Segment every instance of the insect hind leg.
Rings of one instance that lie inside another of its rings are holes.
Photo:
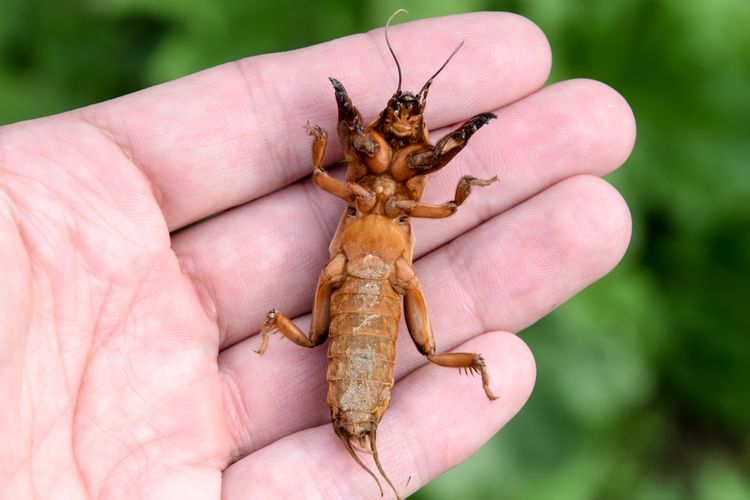
[[[481,374],[483,388],[487,396],[491,401],[497,399],[490,389],[489,378],[483,358],[477,353],[437,353],[435,342],[422,289],[409,263],[401,259],[396,262],[396,278],[398,286],[403,290],[404,298],[404,314],[408,330],[419,351],[426,356],[429,361],[440,366],[464,369],[469,372]]]
[[[468,372],[475,373],[479,373],[481,376],[483,388],[489,400],[499,399],[492,392],[489,386],[489,377],[487,372],[485,363],[481,355],[474,353],[433,353],[426,356],[429,361],[440,366],[449,367],[463,368]]]

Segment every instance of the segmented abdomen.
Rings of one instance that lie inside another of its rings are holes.
[[[349,435],[358,436],[375,429],[390,400],[390,390],[394,382],[393,368],[396,355],[395,345],[400,314],[399,297],[386,279],[372,279],[349,276],[331,297],[328,356],[328,402],[331,407],[334,426],[344,429]]]

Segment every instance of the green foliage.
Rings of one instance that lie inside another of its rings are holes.
[[[605,2],[562,0],[431,2],[420,0],[291,2],[167,0],[4,0],[0,26],[0,124],[50,114],[106,99],[234,59],[265,52],[291,49],[378,27],[398,6],[410,9],[410,19],[483,9],[511,10],[531,18],[548,33],[554,52],[553,81],[577,76],[599,79],[620,90],[634,108],[639,130],[637,146],[626,167],[609,178],[628,200],[634,215],[633,243],[628,254],[616,271],[522,334],[537,355],[539,379],[535,392],[522,414],[473,458],[420,491],[414,498],[619,499],[733,499],[750,498],[750,310],[750,29],[750,4],[746,0],[682,1],[617,0]]]

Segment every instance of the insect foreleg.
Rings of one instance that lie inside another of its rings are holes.
[[[349,156],[355,151],[370,158],[378,152],[379,147],[376,141],[365,131],[359,111],[354,107],[348,94],[341,82],[334,78],[329,78],[334,88],[338,109],[338,124],[337,129],[341,143],[344,149],[345,157]]]
[[[422,290],[410,264],[405,259],[398,259],[396,263],[396,284],[404,293],[404,314],[408,330],[419,351],[426,356],[429,361],[438,365],[448,367],[461,368],[481,375],[483,387],[487,397],[491,400],[497,399],[489,387],[489,378],[483,358],[477,353],[436,353],[436,346]]]
[[[346,122],[352,124],[359,122],[361,128],[361,119],[358,110],[353,106],[352,101],[342,83],[335,78],[329,76],[329,80],[334,88],[338,111],[338,117],[340,122]]]
[[[264,353],[268,345],[270,334],[277,331],[287,338],[300,346],[312,348],[321,344],[327,337],[330,320],[330,299],[333,292],[343,281],[346,276],[346,258],[343,253],[339,253],[325,266],[319,277],[314,302],[309,337],[285,315],[273,308],[267,315],[261,331],[262,339],[261,345],[256,352],[260,355]]]
[[[480,128],[496,117],[493,113],[483,113],[473,117],[456,130],[448,134],[439,141],[435,146],[430,149],[416,152],[411,154],[409,158],[409,166],[411,170],[420,174],[427,174],[432,173],[440,169],[449,163],[452,158],[466,146],[471,136]]]

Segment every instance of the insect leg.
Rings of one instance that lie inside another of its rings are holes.
[[[346,258],[343,253],[339,253],[331,259],[321,272],[319,277],[315,296],[309,337],[285,315],[274,308],[268,313],[261,331],[262,339],[261,345],[256,352],[262,355],[265,351],[268,345],[270,334],[277,331],[300,346],[311,348],[321,344],[327,337],[330,320],[330,299],[333,292],[345,279]]]
[[[367,197],[371,194],[356,183],[342,181],[335,179],[328,174],[322,166],[324,156],[328,141],[328,135],[323,129],[316,125],[312,125],[308,123],[305,127],[306,132],[314,138],[312,148],[313,180],[320,188],[333,195],[343,199],[348,202],[353,201],[356,196]]]
[[[409,200],[397,200],[393,199],[392,203],[396,208],[405,211],[410,217],[431,218],[442,218],[447,217],[455,213],[457,209],[466,199],[470,194],[472,186],[487,186],[498,180],[497,176],[485,180],[476,178],[471,176],[465,176],[460,179],[456,189],[454,200],[439,205],[422,203],[417,201]]]
[[[379,147],[376,141],[369,135],[365,132],[360,113],[353,105],[350,97],[341,82],[334,78],[328,77],[334,88],[338,109],[338,124],[337,129],[341,143],[344,149],[345,157],[357,152],[370,157],[377,153]]]
[[[403,259],[398,259],[396,263],[396,276],[397,286],[404,292],[404,314],[408,330],[419,351],[431,362],[441,366],[464,369],[481,375],[483,387],[487,397],[491,400],[497,399],[490,389],[489,378],[483,358],[478,353],[436,353],[436,346],[422,290],[410,264]]]
[[[427,174],[432,173],[440,169],[449,163],[452,158],[465,147],[472,135],[480,128],[497,116],[492,113],[482,113],[471,118],[460,127],[442,138],[435,146],[430,149],[413,153],[409,157],[408,163],[411,170],[420,174]]]
[[[312,158],[313,170],[322,168],[324,156],[327,147],[328,139],[328,135],[322,128],[317,125],[312,125],[308,122],[305,126],[305,130],[307,134],[313,137],[312,152]]]

